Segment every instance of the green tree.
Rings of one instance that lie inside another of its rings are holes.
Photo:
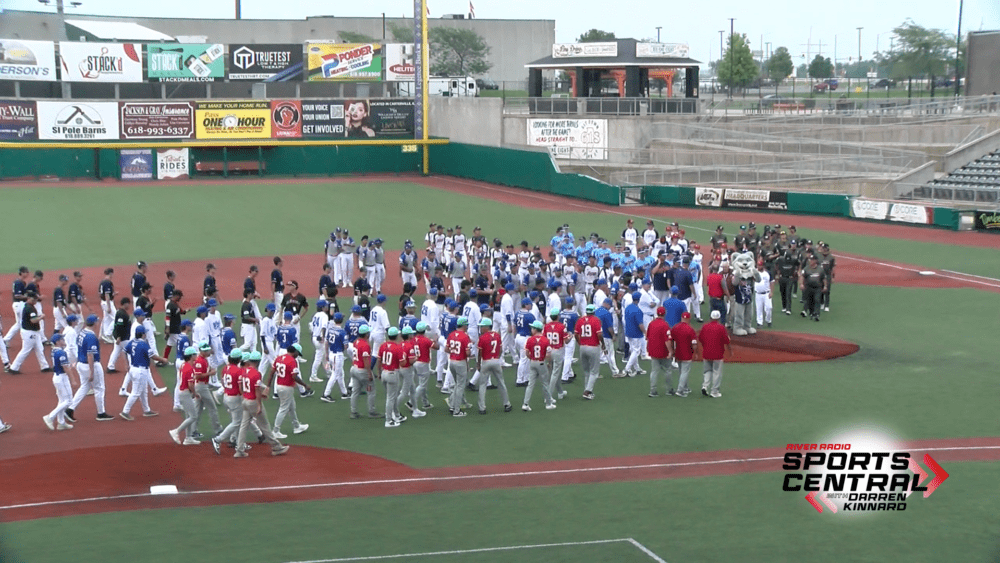
[[[759,74],[759,69],[750,49],[748,41],[745,35],[730,36],[729,44],[718,66],[718,80],[729,88],[740,86],[744,87],[753,81]]]
[[[347,43],[370,43],[379,42],[379,40],[362,33],[351,31],[340,31],[338,34],[341,40]]]
[[[796,67],[796,78],[803,78],[807,77],[808,73],[808,65],[802,63]]]
[[[786,47],[778,47],[772,54],[770,58],[765,62],[765,67],[768,77],[779,83],[791,75],[794,70],[794,65],[790,53]]]
[[[429,30],[431,65],[431,73],[440,76],[460,76],[484,74],[493,66],[486,59],[491,50],[482,37],[472,30],[446,27],[437,27]]]
[[[893,31],[896,38],[891,52],[878,54],[879,59],[891,68],[891,76],[895,78],[940,76],[946,74],[949,68],[953,68],[955,40],[954,36],[938,29],[928,29],[907,20]]]
[[[825,58],[820,55],[817,55],[809,65],[808,70],[809,76],[813,78],[828,78],[832,77],[833,71],[833,64],[830,58]]]
[[[403,25],[391,22],[388,25],[389,34],[394,43],[414,43],[414,30],[412,25]]]
[[[576,41],[579,43],[594,42],[603,42],[614,41],[616,38],[614,33],[596,29],[592,29],[578,36]]]

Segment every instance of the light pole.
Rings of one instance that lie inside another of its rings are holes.
[[[659,44],[660,40],[660,31],[662,28],[662,26],[658,26],[656,27],[657,33],[657,41]]]
[[[716,77],[716,82],[719,82],[721,78],[721,65],[722,59],[724,55],[723,40],[724,30],[720,30],[720,52],[719,65],[717,66]]]
[[[864,27],[857,27],[858,35],[858,55],[859,63],[862,59],[861,42],[861,32],[863,28]]]
[[[733,57],[734,33],[734,22],[735,18],[728,18],[731,24],[730,35],[729,57],[730,69],[730,73],[729,80],[730,84],[728,89],[729,91],[728,97],[732,100],[732,88],[734,80],[734,61]]]
[[[956,49],[955,72],[955,95],[956,97],[960,95],[960,78],[959,69],[960,57],[961,35],[961,28],[963,5],[963,0],[959,0],[959,10],[958,27],[956,37]]]

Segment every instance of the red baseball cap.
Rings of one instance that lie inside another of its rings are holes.
[[[657,316],[661,316],[665,315],[665,311],[666,312],[664,307],[661,306],[657,308],[656,311]]]
[[[688,312],[683,312],[681,316],[682,319],[689,319],[691,316],[692,315]]]

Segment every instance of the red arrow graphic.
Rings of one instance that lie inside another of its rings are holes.
[[[827,507],[829,509],[835,514],[837,513],[837,508],[834,502],[828,498],[826,492],[823,492],[819,497],[820,501],[822,501]]]
[[[950,475],[938,464],[933,459],[929,454],[925,454],[923,459],[925,463],[935,476],[933,480],[929,484],[926,491],[924,493],[924,498],[929,497]]]
[[[814,491],[807,494],[805,498],[819,513],[823,513],[823,508],[815,499],[817,493]]]

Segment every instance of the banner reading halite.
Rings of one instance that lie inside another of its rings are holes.
[[[308,58],[308,81],[380,81],[382,74],[382,45],[378,43],[362,44],[308,43],[306,47]]]
[[[225,77],[224,46],[220,44],[151,44],[147,46],[148,62],[148,76],[150,81],[170,82],[209,82],[219,80]]]
[[[271,111],[271,105],[269,101],[226,101],[224,102],[198,102],[196,110],[196,138],[201,139],[244,139],[271,138],[272,134]]]

